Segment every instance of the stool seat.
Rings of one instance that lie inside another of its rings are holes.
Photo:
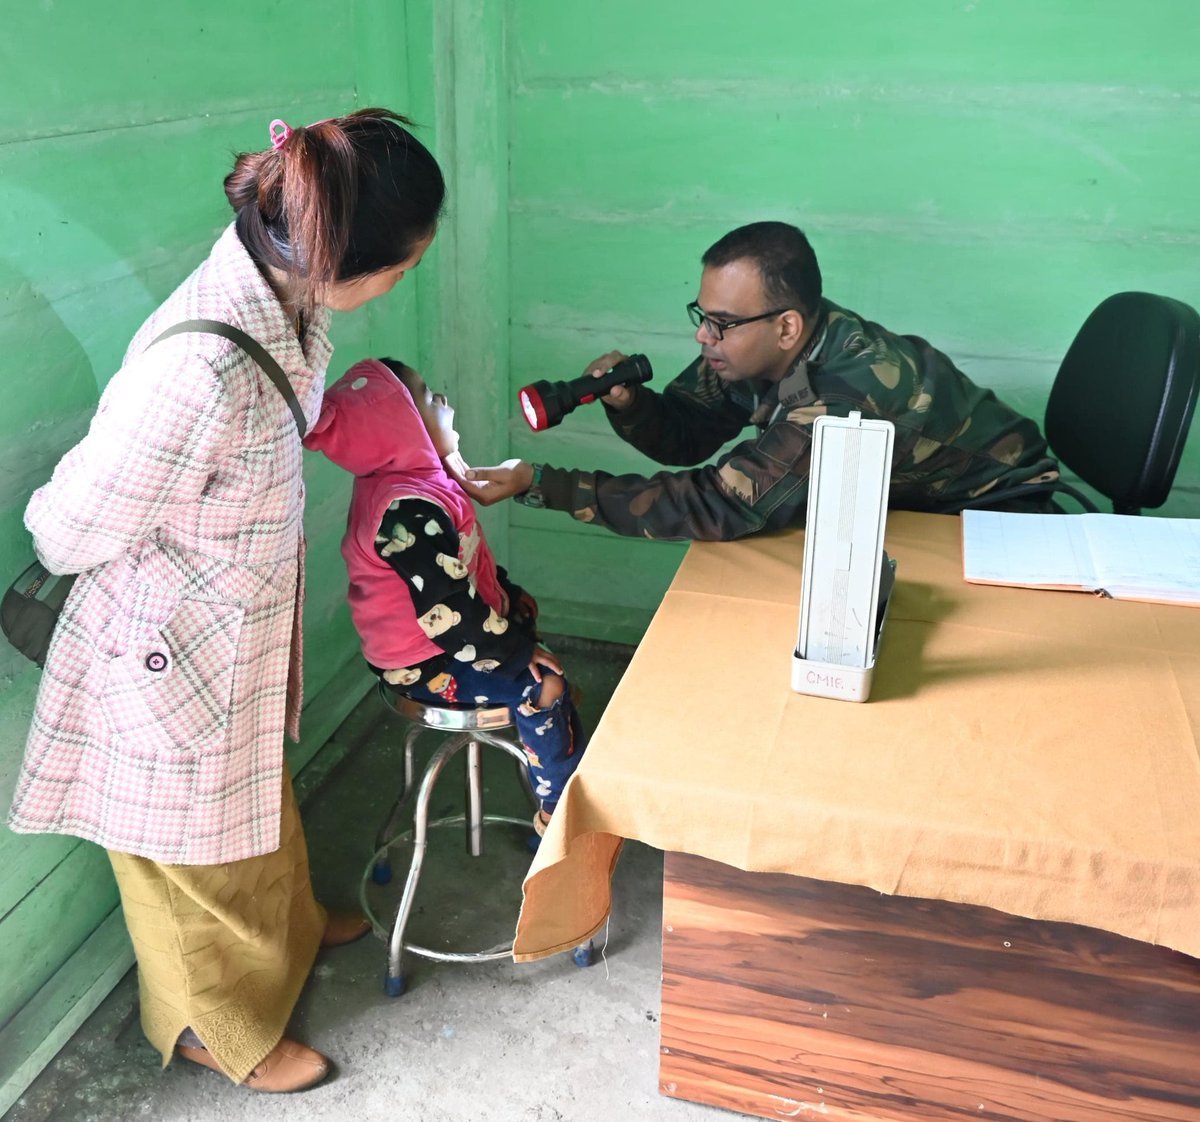
[[[491,729],[507,727],[513,724],[511,713],[507,706],[492,706],[482,707],[457,703],[437,703],[418,701],[381,685],[380,693],[386,705],[405,718],[430,728],[452,730]]]

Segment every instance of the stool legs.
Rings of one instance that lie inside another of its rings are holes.
[[[516,768],[519,781],[526,794],[532,808],[536,810],[540,807],[540,801],[536,796],[527,761],[523,760],[515,760]]]
[[[372,880],[377,884],[382,885],[390,883],[392,875],[391,865],[385,850],[386,844],[397,835],[400,819],[406,802],[412,792],[414,777],[414,751],[416,742],[422,731],[422,725],[411,725],[406,734],[404,750],[404,764],[403,785],[389,812],[384,824],[377,833],[375,840],[375,852],[385,851],[385,856],[376,862],[372,869]]]
[[[378,884],[387,884],[391,877],[390,848],[411,835],[413,848],[410,865],[388,940],[388,962],[384,991],[390,996],[398,996],[405,991],[404,956],[406,951],[435,961],[458,962],[492,961],[511,956],[511,943],[476,951],[440,951],[404,941],[426,855],[429,829],[465,823],[468,852],[473,856],[481,856],[485,824],[498,823],[527,827],[527,819],[483,813],[482,748],[485,744],[504,751],[516,764],[532,803],[536,805],[528,775],[525,749],[510,740],[481,729],[456,734],[443,742],[427,763],[415,795],[411,830],[398,835],[395,830],[405,803],[413,794],[413,751],[416,739],[425,726],[414,725],[409,729],[405,743],[404,789],[389,812],[388,820],[377,836],[377,848],[368,876]],[[452,756],[466,748],[466,813],[430,821],[429,810],[434,787]],[[593,946],[590,940],[575,949],[573,960],[577,966],[592,965]],[[359,891],[363,908],[377,931],[381,928],[366,894],[367,872]]]
[[[466,821],[467,851],[473,858],[482,855],[483,817],[483,808],[481,746],[475,739],[467,742],[466,771]]]
[[[403,992],[405,981],[402,971],[403,936],[411,912],[426,851],[428,827],[428,807],[434,785],[451,756],[463,746],[463,737],[454,737],[446,742],[437,750],[425,771],[416,797],[413,832],[413,855],[389,942],[388,967],[385,988],[389,995],[396,996]]]

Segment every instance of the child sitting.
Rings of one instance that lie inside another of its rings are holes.
[[[390,686],[415,700],[435,703],[504,704],[512,711],[541,806],[533,825],[541,835],[584,748],[583,731],[558,659],[540,644],[535,631],[536,603],[497,566],[476,519],[474,505],[447,469],[464,472],[452,410],[443,395],[431,393],[418,372],[397,361],[368,359],[354,365],[326,391],[320,418],[303,442],[356,476],[342,552],[348,568],[350,609],[368,665]]]

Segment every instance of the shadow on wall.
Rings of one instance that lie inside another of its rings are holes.
[[[109,376],[114,368],[112,350],[114,293],[131,317],[154,307],[151,295],[117,250],[41,199],[9,184],[0,186],[0,522],[0,587],[5,587],[33,558],[32,544],[23,524],[23,513],[32,492],[49,478],[58,460],[87,430],[103,386],[96,372]],[[4,695],[0,708],[0,822],[7,808],[36,690],[37,676],[21,656],[4,644],[0,654],[0,682]],[[0,916],[13,900],[0,899]]]
[[[60,456],[85,433],[103,386],[119,362],[124,346],[113,339],[128,336],[128,328],[114,323],[113,308],[122,308],[121,321],[137,323],[157,302],[121,252],[41,196],[10,183],[0,185],[0,381],[4,409],[0,410],[0,579],[30,550],[20,519],[30,493],[48,479]]]
[[[0,582],[32,558],[31,547],[21,519],[30,494],[49,478],[60,456],[85,433],[96,406],[99,392],[88,357],[47,298],[31,289],[28,279],[12,270],[11,263],[0,259],[0,291],[11,311],[0,316],[0,394],[4,403],[0,413]]]

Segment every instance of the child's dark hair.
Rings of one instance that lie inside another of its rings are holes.
[[[411,369],[405,362],[388,357],[378,359],[382,364],[388,367],[397,379],[401,379],[404,371]]]
[[[407,128],[413,122],[387,109],[366,108],[341,117],[291,129],[278,148],[239,155],[224,183],[227,198],[237,214],[236,227],[241,240],[256,263],[285,271],[291,294],[303,311],[310,312],[317,306],[319,290],[329,283],[355,279],[397,265],[410,257],[420,241],[433,234],[445,200],[445,180],[435,159]]]
[[[772,306],[794,308],[808,316],[816,313],[822,296],[822,277],[815,253],[803,232],[793,225],[775,221],[765,221],[745,225],[730,232],[713,244],[702,256],[702,264],[707,267],[720,267],[742,259],[752,260],[759,270],[766,300]]]

